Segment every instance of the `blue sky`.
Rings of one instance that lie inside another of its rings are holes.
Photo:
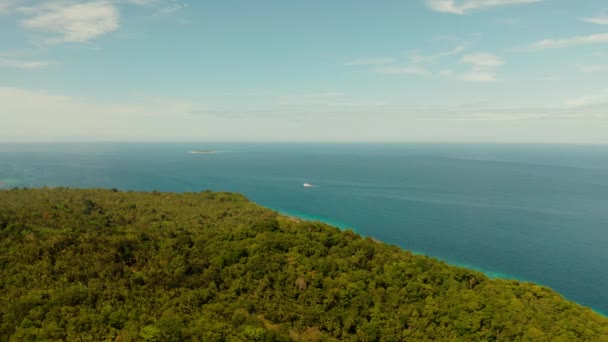
[[[597,0],[431,0],[371,1],[348,0],[291,2],[281,1],[189,1],[173,0],[57,1],[0,0],[0,142],[40,141],[387,141],[608,143],[608,2]]]

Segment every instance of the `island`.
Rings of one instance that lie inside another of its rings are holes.
[[[189,151],[190,154],[212,154],[217,153],[220,151],[208,150],[192,150],[194,151]]]
[[[488,278],[482,273],[455,266],[322,223],[293,219],[249,201],[243,195],[205,191],[196,193],[124,192],[117,190],[54,189],[0,190],[0,341],[64,340],[69,341],[500,341],[608,341],[608,319],[587,308],[567,300],[549,288],[532,283]]]

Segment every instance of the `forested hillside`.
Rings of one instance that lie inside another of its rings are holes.
[[[111,190],[36,189],[0,191],[0,341],[68,340],[73,341],[390,341],[513,341],[608,341],[608,320],[586,308],[565,300],[548,288],[518,281],[490,280],[480,273],[456,267],[320,223],[300,221],[261,207],[236,194],[206,192],[181,194],[123,192]]]

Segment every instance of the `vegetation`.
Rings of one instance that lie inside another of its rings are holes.
[[[478,272],[456,267],[317,222],[307,222],[283,216],[250,202],[238,194],[204,192],[183,194],[122,192],[115,190],[36,189],[0,191],[0,341],[74,340],[79,341],[337,341],[427,341],[442,340],[461,341],[608,341],[608,320],[586,308],[565,300],[548,288],[529,283],[489,279]]]

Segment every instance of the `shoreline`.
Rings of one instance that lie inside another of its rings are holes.
[[[514,276],[509,274],[487,270],[471,265],[457,262],[453,262],[439,257],[429,255],[419,251],[411,250],[401,246],[395,245],[404,250],[409,251],[416,255],[420,255],[436,259],[441,261],[448,265],[472,270],[483,274],[491,280],[495,279],[508,280],[515,280],[515,281],[532,283],[537,285],[549,287],[553,290],[553,288],[540,282]],[[342,230],[350,229],[363,237],[369,237],[352,227],[344,223],[331,220],[298,212],[285,210],[260,204],[264,207],[275,211],[284,216],[307,221],[318,221],[328,225],[336,227]],[[581,306],[589,309],[601,316],[608,318],[608,313],[605,313],[598,309],[580,303],[572,299],[566,297],[560,292],[554,290],[567,300],[574,302]],[[388,244],[387,242],[378,240],[383,243]]]

